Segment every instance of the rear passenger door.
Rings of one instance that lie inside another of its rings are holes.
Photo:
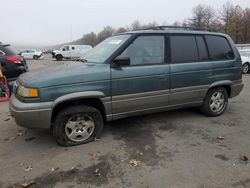
[[[204,38],[202,35],[191,35],[180,34],[176,35],[170,35],[169,38],[171,51],[169,55],[170,55],[170,70],[171,74],[170,79],[170,83],[171,87],[170,92],[171,92],[170,99],[170,105],[189,104],[195,103],[194,104],[202,102],[205,95],[207,91],[208,86],[212,81],[212,75],[211,68],[212,70],[212,65],[209,59],[208,53]]]

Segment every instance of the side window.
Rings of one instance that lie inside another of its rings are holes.
[[[63,49],[63,51],[69,51],[69,46],[65,46]]]
[[[165,37],[163,36],[140,36],[134,40],[125,50],[120,56],[125,57],[129,57],[130,59],[130,64],[133,65],[140,65],[155,64],[159,64],[164,63],[164,59]]]
[[[187,62],[191,62],[198,61],[198,52],[196,43],[195,36],[183,36],[177,35],[175,36],[170,36],[171,50],[171,52],[172,62],[176,63]]]
[[[204,38],[201,36],[197,36],[196,38],[198,49],[199,55],[199,59],[202,61],[207,60],[209,59],[208,54],[207,48],[205,44]]]
[[[219,36],[205,36],[209,52],[211,60],[224,60],[233,59],[234,57],[234,55],[230,45],[229,44],[226,38]]]

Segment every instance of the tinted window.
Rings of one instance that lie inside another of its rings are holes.
[[[69,51],[69,46],[65,46],[63,49],[63,51]]]
[[[214,60],[222,60],[233,59],[234,57],[233,51],[232,50],[226,38],[219,36],[205,36],[206,40],[211,59]]]
[[[140,36],[131,43],[128,47],[120,56],[125,57],[129,57],[130,59],[130,64],[133,65],[152,64],[159,64],[164,62],[164,49],[165,43],[164,36]]]
[[[171,52],[172,62],[187,62],[198,61],[198,53],[197,48],[196,41],[194,36],[181,36],[177,35],[179,36],[172,36],[170,37],[171,47]]]
[[[199,59],[202,60],[206,60],[210,59],[208,57],[208,53],[207,48],[205,44],[204,38],[201,36],[197,36],[196,38],[198,49],[199,55]]]

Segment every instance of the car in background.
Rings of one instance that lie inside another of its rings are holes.
[[[242,64],[242,71],[245,75],[246,74],[249,72],[250,64],[250,50],[239,50],[240,56],[241,54]]]
[[[35,50],[31,49],[26,49],[28,50],[23,50],[18,53],[18,54],[26,59],[32,59],[36,60],[44,58],[43,57],[43,53],[40,51]]]
[[[0,62],[4,76],[6,76],[7,80],[11,86],[14,80],[15,81],[19,75],[28,71],[28,67],[24,58],[18,55],[17,54],[16,52],[9,47],[11,45],[7,45],[0,42]]]
[[[60,61],[64,59],[76,59],[83,56],[85,54],[91,49],[92,49],[92,46],[88,45],[65,45],[61,47],[60,50],[54,50],[52,53],[52,58],[56,58],[57,61]]]

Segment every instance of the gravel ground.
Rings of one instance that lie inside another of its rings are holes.
[[[185,109],[118,120],[106,125],[101,139],[95,142],[84,145],[64,148],[56,145],[50,131],[31,131],[17,126],[8,113],[8,103],[0,103],[0,187],[21,187],[23,183],[33,183],[30,187],[66,187],[70,188],[77,187],[177,187],[193,188],[214,187],[234,187],[238,188],[245,187],[250,187],[250,165],[248,161],[239,160],[241,156],[250,157],[250,100],[250,75],[244,75],[243,79],[245,86],[240,96],[230,100],[228,108],[223,116],[208,118],[195,109]],[[52,66],[59,63],[46,56],[44,60],[27,61],[31,71],[46,66]],[[135,166],[129,164],[133,158]]]

